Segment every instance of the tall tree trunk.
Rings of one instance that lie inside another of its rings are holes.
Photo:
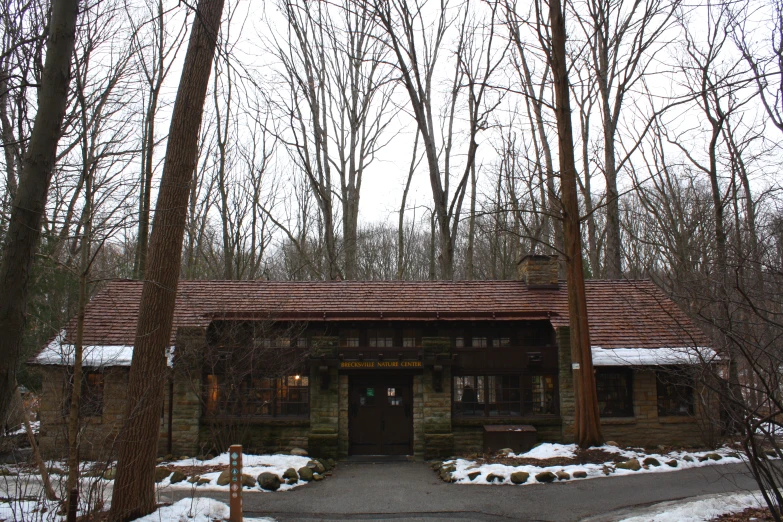
[[[109,517],[111,521],[127,521],[146,515],[155,510],[154,474],[160,416],[163,400],[166,369],[165,351],[170,342],[190,187],[197,160],[199,132],[224,1],[220,0],[199,0],[172,115],[165,161],[150,240],[147,270],[140,305],[132,364],[130,370],[126,418],[119,440],[118,464]]]
[[[565,247],[572,363],[580,365],[573,370],[576,399],[575,410],[575,438],[580,447],[585,448],[603,443],[603,437],[601,432],[590,341],[583,270],[578,198],[577,194],[576,171],[569,97],[570,93],[566,60],[566,34],[564,17],[559,0],[549,0],[549,16],[552,33],[552,39],[549,57],[551,63],[554,83],[561,178],[562,212]]]
[[[74,50],[79,0],[52,0],[50,32],[38,101],[38,108],[27,151],[24,160],[3,249],[0,269],[0,326],[0,418],[5,418],[16,386],[16,374],[21,358],[21,350],[26,318],[26,307],[33,256],[37,246],[50,182],[54,168],[56,153],[67,103],[71,68],[71,59]]]
[[[87,164],[84,168],[85,178],[85,207],[83,211],[84,219],[79,271],[79,287],[76,338],[74,342],[74,355],[72,384],[68,423],[68,441],[69,445],[68,460],[67,496],[66,513],[71,513],[71,502],[75,501],[78,506],[79,448],[79,439],[80,413],[83,375],[82,368],[85,313],[88,297],[87,289],[90,260],[90,251],[92,228],[92,192],[91,165]]]
[[[471,167],[471,197],[469,221],[468,240],[466,256],[466,272],[465,276],[467,280],[474,280],[474,254],[475,232],[476,195],[476,172],[475,163]]]
[[[405,258],[404,215],[410,186],[417,162],[417,154],[419,133],[417,132],[415,137],[414,146],[411,162],[407,179],[401,202],[398,221],[397,242],[397,280],[403,280],[405,273]]]

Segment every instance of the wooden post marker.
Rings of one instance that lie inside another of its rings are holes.
[[[229,447],[230,491],[230,522],[243,522],[242,501],[242,445],[233,445]]]

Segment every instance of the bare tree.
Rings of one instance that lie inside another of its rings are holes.
[[[505,49],[496,47],[495,22],[496,4],[480,5],[465,3],[453,8],[443,1],[436,9],[436,19],[431,23],[426,17],[422,2],[402,0],[391,1],[367,0],[367,4],[386,35],[393,60],[409,98],[409,109],[412,113],[423,142],[432,192],[435,217],[438,229],[440,278],[449,280],[454,278],[455,243],[464,199],[472,166],[476,159],[479,133],[487,127],[489,116],[498,102],[490,99],[490,79],[503,60]],[[444,107],[439,109],[436,72],[442,69],[442,58],[452,28],[456,27],[454,61],[450,66],[451,77]],[[458,118],[467,122],[464,166],[455,166],[459,136],[456,126]],[[457,182],[452,192],[451,183],[454,178]],[[440,120],[435,119],[440,110]]]
[[[189,190],[197,158],[199,130],[223,8],[223,0],[200,0],[197,5],[184,65],[172,116],[165,162],[150,242],[148,270],[141,298],[132,365],[130,369],[126,418],[119,441],[117,471],[110,515],[110,520],[125,521],[149,514],[156,509],[154,490],[154,472],[160,412],[162,408],[164,375],[166,362],[165,353],[170,338],[179,276]]]
[[[38,109],[26,153],[23,160],[18,185],[0,264],[0,293],[5,297],[0,304],[0,352],[2,359],[0,366],[0,418],[4,418],[16,385],[16,374],[20,360],[20,352],[25,325],[30,272],[39,237],[43,215],[67,102],[71,63],[76,36],[76,24],[79,0],[55,0],[52,6],[46,55],[38,101]]]

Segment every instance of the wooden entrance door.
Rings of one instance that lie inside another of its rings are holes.
[[[350,447],[349,451],[351,455],[412,455],[412,442],[413,424],[412,377],[396,376],[353,376],[350,381],[349,406],[349,431]]]

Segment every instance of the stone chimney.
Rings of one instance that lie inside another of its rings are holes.
[[[559,259],[557,255],[544,255],[528,254],[523,257],[518,264],[518,278],[526,283],[529,289],[554,289],[558,288]]]

